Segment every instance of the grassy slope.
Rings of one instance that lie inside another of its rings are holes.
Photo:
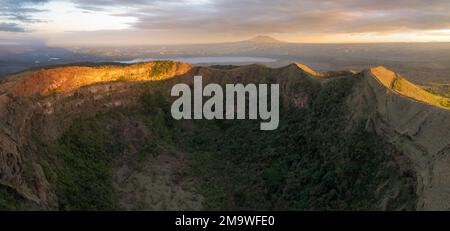
[[[427,86],[424,86],[424,89],[433,94],[448,98],[450,99],[450,85],[441,84],[431,84]]]
[[[371,68],[372,73],[385,87],[389,88],[398,93],[415,100],[446,109],[450,109],[450,99],[441,96],[436,94],[431,93],[412,83],[403,77],[383,67]]]

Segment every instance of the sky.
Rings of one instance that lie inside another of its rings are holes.
[[[23,41],[35,41],[51,45],[131,45],[154,44],[183,44],[224,42],[244,40],[257,35],[269,35],[281,40],[289,42],[320,43],[408,42],[450,42],[450,0],[286,0],[113,0],[0,0],[0,43],[19,43]]]

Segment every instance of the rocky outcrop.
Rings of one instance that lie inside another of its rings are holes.
[[[450,182],[448,178],[450,174],[450,111],[443,109],[440,104],[434,105],[437,101],[434,99],[449,100],[428,93],[408,82],[397,74],[382,67],[378,67],[364,72],[361,76],[362,80],[357,88],[349,104],[354,110],[355,115],[369,118],[367,126],[375,131],[393,145],[411,160],[418,177],[417,193],[419,200],[416,208],[424,210],[450,210]],[[395,81],[402,81],[402,87],[397,87]]]

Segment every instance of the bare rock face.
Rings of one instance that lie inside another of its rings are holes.
[[[12,183],[9,186],[13,187],[19,185],[20,185],[21,181],[20,176],[23,170],[23,165],[21,156],[18,151],[15,143],[6,137],[1,137],[0,158],[0,177],[4,184]]]
[[[350,104],[354,109],[356,114],[368,116],[368,126],[372,127],[375,131],[393,145],[411,160],[418,177],[417,193],[419,200],[416,208],[423,210],[450,210],[450,182],[448,178],[450,171],[449,163],[450,157],[450,111],[443,108],[440,102],[447,99],[430,94],[408,82],[397,74],[382,67],[364,71],[362,80],[356,90],[356,95],[351,100]],[[402,87],[395,86],[395,81],[401,81]]]

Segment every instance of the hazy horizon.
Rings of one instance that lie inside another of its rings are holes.
[[[218,44],[235,43],[244,42],[248,41],[253,38],[261,35],[254,35],[256,36],[249,37],[239,40],[208,41],[202,42],[190,42],[168,43],[153,43],[131,44],[54,44],[50,44],[43,40],[31,40],[33,41],[17,39],[12,40],[8,39],[5,40],[0,38],[0,46],[30,45],[40,46],[57,47],[67,48],[74,47],[97,48],[119,47],[124,48],[128,47],[153,46],[178,46],[201,45],[211,45]],[[355,42],[291,42],[278,39],[274,36],[269,36],[281,41],[280,43],[288,45],[288,44],[297,45],[358,45],[397,44],[450,44],[450,41],[408,41],[404,42],[400,41],[385,42],[381,41],[365,42],[353,41]]]

